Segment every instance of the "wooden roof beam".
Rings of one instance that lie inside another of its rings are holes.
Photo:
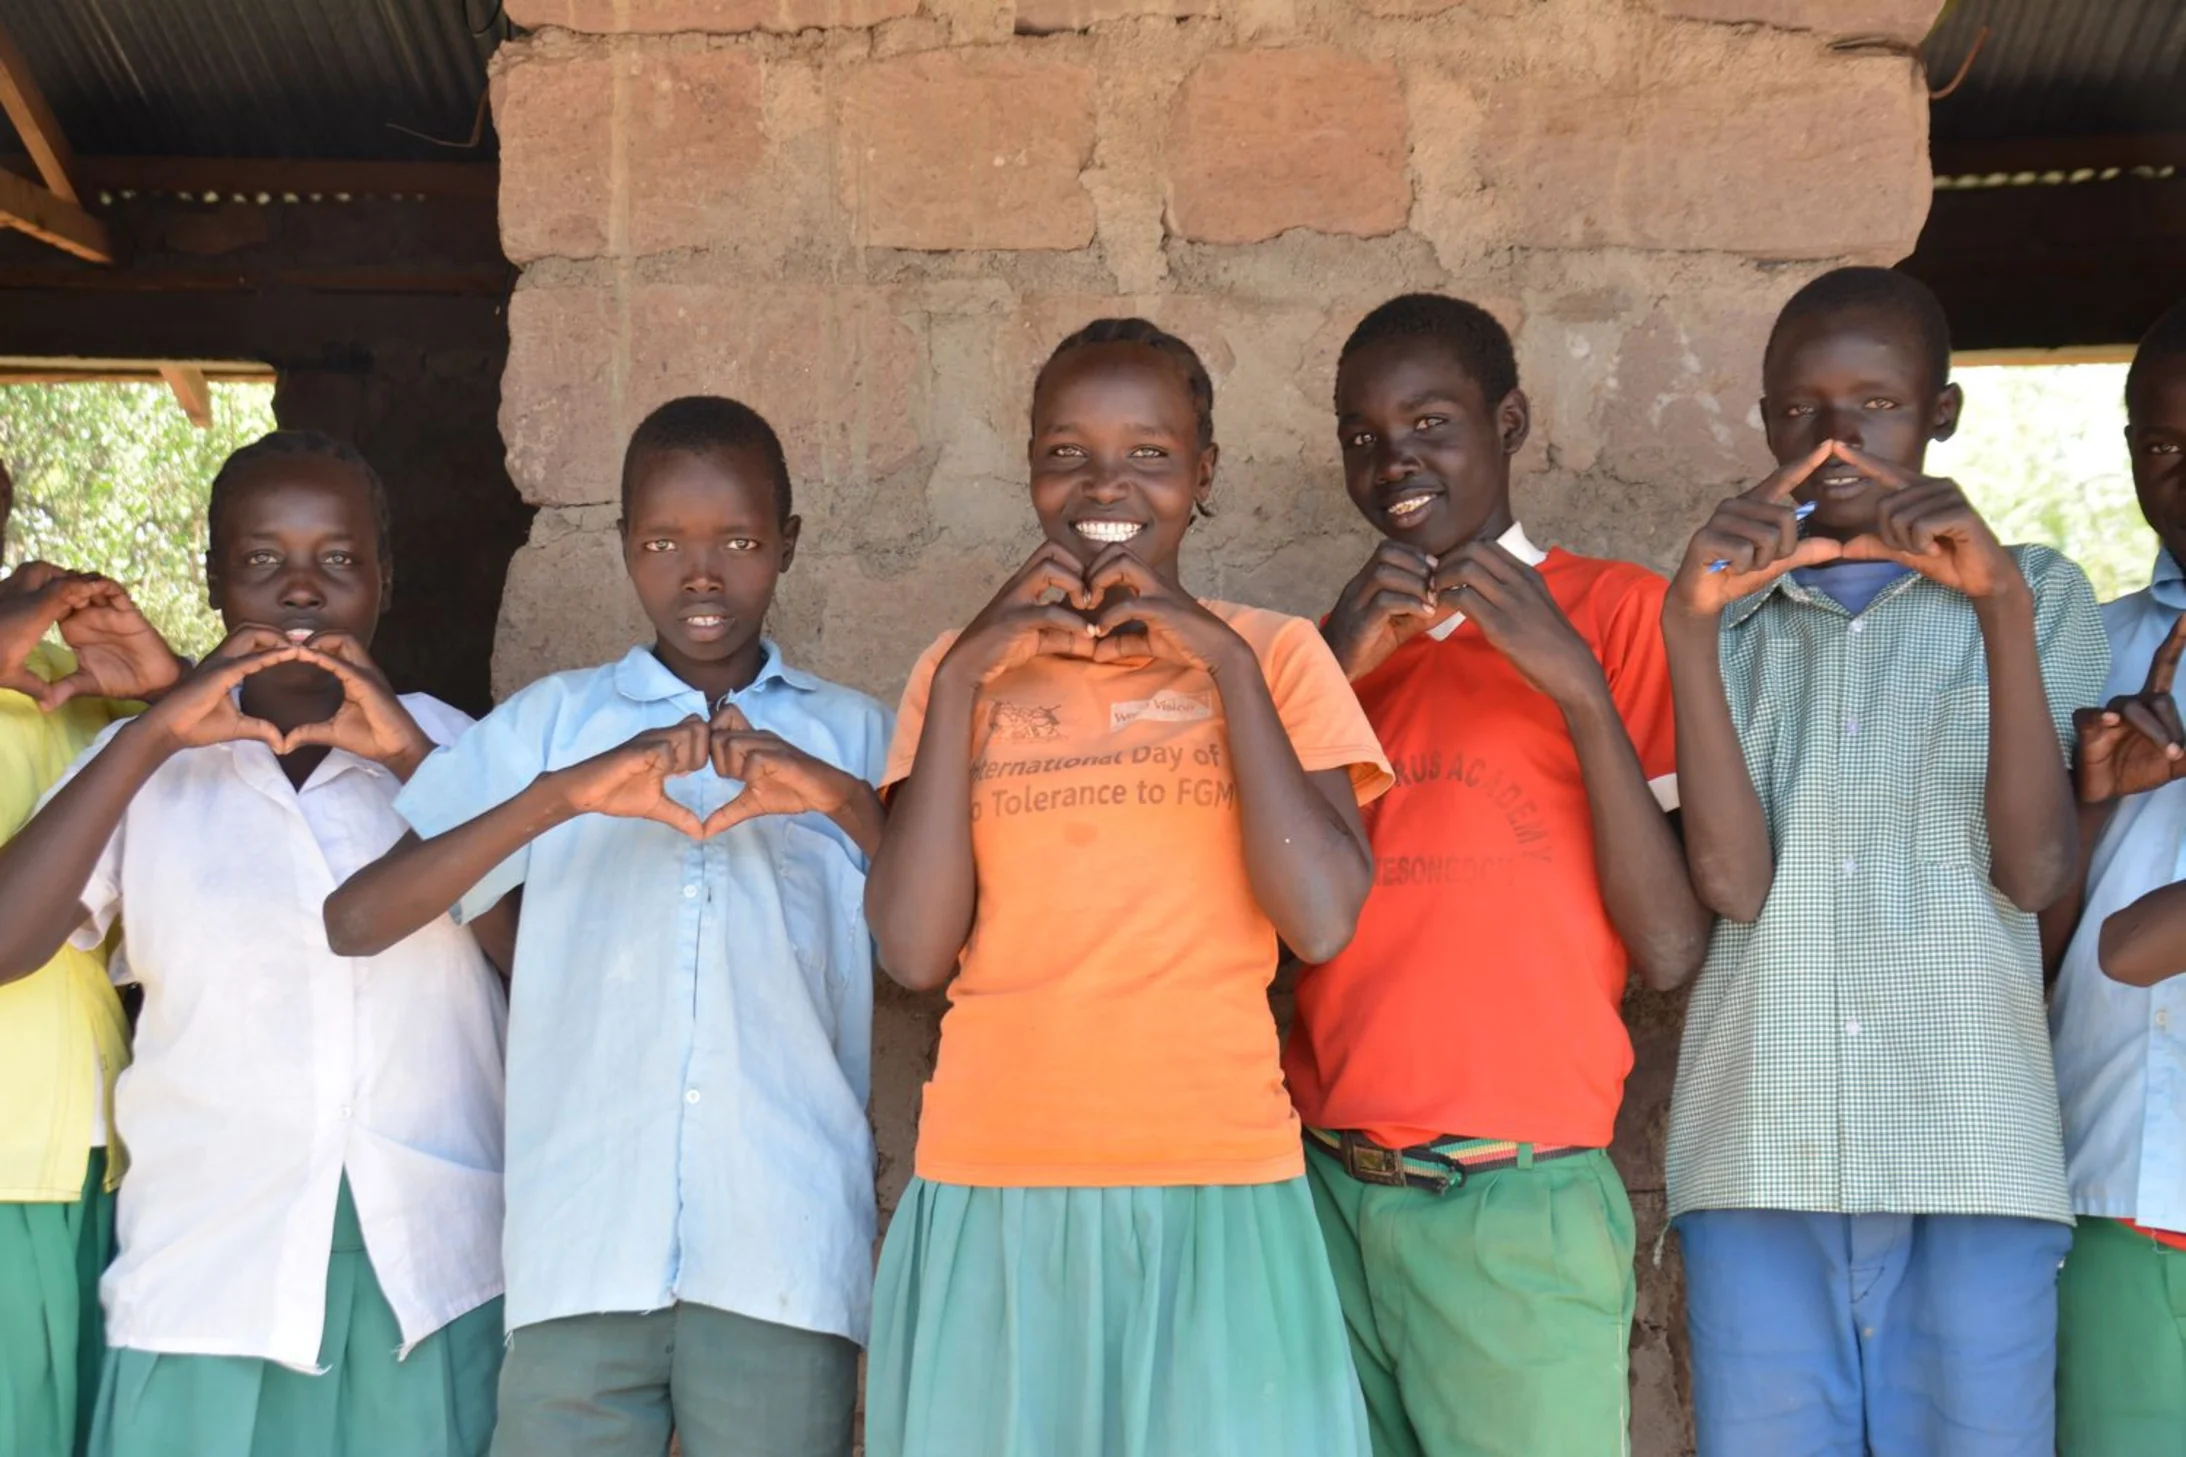
[[[112,263],[115,258],[114,242],[106,225],[72,202],[11,173],[0,170],[0,226],[11,227],[94,263]]]
[[[198,429],[209,429],[212,423],[212,402],[206,377],[203,371],[187,364],[175,363],[160,365],[159,373],[174,395],[178,404],[191,424]]]
[[[0,105],[22,139],[48,191],[67,204],[80,204],[81,193],[76,183],[75,156],[33,77],[26,59],[10,37],[4,24],[0,24]]]

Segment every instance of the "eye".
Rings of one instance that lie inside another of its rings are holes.
[[[1814,406],[1802,403],[1795,403],[1784,406],[1782,413],[1786,418],[1801,418],[1812,415],[1816,412]]]
[[[2174,441],[2159,441],[2150,441],[2146,447],[2146,453],[2153,455],[2178,455],[2181,451],[2181,445]]]
[[[248,552],[244,558],[244,564],[248,566],[260,567],[276,565],[279,559],[278,554],[270,550],[260,549]]]
[[[1419,418],[1415,423],[1414,430],[1423,432],[1433,430],[1448,422],[1448,417],[1436,415],[1427,415]]]
[[[1130,453],[1131,457],[1137,459],[1161,459],[1167,457],[1168,452],[1158,447],[1149,445],[1134,447]]]
[[[1351,433],[1343,437],[1341,442],[1343,450],[1351,450],[1369,448],[1375,441],[1375,437],[1371,432],[1361,431]]]
[[[1874,397],[1865,401],[1863,407],[1872,410],[1895,410],[1900,408],[1898,402],[1884,397]]]
[[[674,550],[674,544],[671,540],[663,538],[645,540],[641,545],[641,550],[650,553],[660,553]]]
[[[338,550],[326,553],[322,559],[327,565],[338,567],[350,567],[356,565],[357,558],[352,552]]]
[[[736,537],[728,540],[727,545],[732,550],[740,552],[750,552],[760,549],[761,543],[755,539],[746,537]]]
[[[1065,459],[1075,459],[1084,458],[1086,453],[1082,447],[1072,444],[1065,444],[1052,447],[1049,453],[1051,457]]]

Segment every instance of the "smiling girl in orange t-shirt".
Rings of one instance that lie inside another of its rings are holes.
[[[1318,959],[1348,942],[1372,877],[1356,807],[1390,782],[1379,746],[1332,656],[1306,620],[1191,596],[1179,585],[1178,550],[1213,481],[1212,385],[1191,347],[1141,320],[1101,320],[1063,341],[1036,380],[1029,447],[1032,501],[1046,540],[976,619],[923,654],[907,689],[887,770],[894,810],[869,880],[868,909],[885,967],[908,988],[952,987],[935,1075],[926,1090],[915,1177],[891,1225],[879,1272],[868,1394],[868,1449],[878,1457],[1166,1457],[1179,1453],[1366,1457],[1366,1423],[1307,1188],[1265,993],[1283,944]]]

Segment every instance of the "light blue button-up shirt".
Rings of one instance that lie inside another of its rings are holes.
[[[2149,1227],[2186,1232],[2186,976],[2144,990],[2107,979],[2098,965],[2097,946],[2103,920],[2149,891],[2186,877],[2186,779],[2121,803],[2094,850],[2082,922],[2067,954],[2051,1001],[2050,1020],[2065,1130],[2071,1203],[2075,1214],[2130,1219]],[[2114,665],[2102,699],[2140,691],[2155,653],[2186,606],[2186,575],[2167,551],[2160,554],[2151,586],[2102,607]]]
[[[588,814],[548,831],[494,870],[455,909],[464,920],[524,886],[509,1022],[505,1261],[508,1328],[581,1313],[650,1311],[683,1300],[864,1342],[870,1317],[875,1165],[868,1117],[873,956],[863,912],[864,856],[830,820],[811,814],[753,818],[701,844],[656,821]],[[419,768],[396,807],[421,836],[438,835],[512,797],[537,777],[713,707],[641,646],[615,664],[548,677],[524,689]],[[756,680],[730,698],[753,725],[872,783],[884,768],[890,715],[870,698],[787,667],[770,642]],[[703,819],[743,788],[707,769],[669,781],[669,794]]]

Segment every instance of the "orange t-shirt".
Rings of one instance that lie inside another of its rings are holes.
[[[1337,959],[1302,972],[1284,1068],[1301,1117],[1313,1127],[1360,1130],[1387,1146],[1404,1147],[1448,1135],[1596,1147],[1608,1145],[1633,1053],[1621,1015],[1628,956],[1601,903],[1589,807],[1574,744],[1560,712],[1467,622],[1443,642],[1419,636],[1354,686],[1396,769],[1396,787],[1364,813],[1378,871],[1355,938]],[[1675,773],[1673,704],[1659,619],[1667,583],[1638,566],[1550,551],[1539,568],[1553,597],[1597,657],[1649,781]]]
[[[1300,1130],[1283,1086],[1278,1041],[1265,996],[1278,959],[1278,936],[1250,890],[1221,697],[1208,673],[1157,659],[1108,663],[1043,656],[992,680],[981,693],[971,742],[977,911],[941,1029],[937,1067],[925,1090],[916,1171],[928,1181],[991,1186],[1110,1186],[1268,1183],[1302,1173]],[[1299,760],[1307,772],[1347,768],[1362,803],[1388,787],[1388,764],[1341,670],[1311,623],[1270,611],[1206,601],[1254,650]],[[957,635],[948,633],[921,656],[903,698],[884,781],[892,785],[911,773],[935,668]]]

